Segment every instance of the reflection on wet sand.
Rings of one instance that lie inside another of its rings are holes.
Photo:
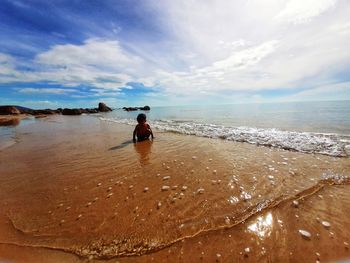
[[[145,140],[145,141],[134,143],[134,148],[137,153],[138,153],[139,157],[140,164],[145,165],[150,163],[149,156],[150,155],[153,142],[154,141],[149,140]]]
[[[271,234],[273,227],[273,219],[272,214],[270,211],[263,216],[259,216],[254,220],[256,221],[248,226],[248,230],[254,233],[261,239],[263,239]]]

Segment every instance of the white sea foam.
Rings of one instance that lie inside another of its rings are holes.
[[[340,157],[347,157],[350,153],[350,136],[337,134],[325,133],[298,132],[294,131],[286,131],[273,128],[268,129],[249,127],[227,127],[219,125],[209,124],[204,124],[185,121],[159,120],[151,121],[151,126],[159,130],[203,137],[224,139],[229,141],[246,142],[252,144],[274,147],[297,151],[307,153],[316,153]],[[135,125],[135,120],[125,119],[101,118],[101,120],[131,125]]]

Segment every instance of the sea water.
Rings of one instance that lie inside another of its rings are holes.
[[[244,142],[310,153],[318,153],[335,156],[348,156],[350,148],[350,101],[325,101],[323,102],[299,102],[219,105],[153,107],[150,111],[146,112],[149,123],[155,128],[165,131],[212,138],[219,138],[227,140]],[[101,120],[128,124],[132,125],[136,123],[136,118],[140,111],[126,112],[120,108],[107,115],[100,116]]]

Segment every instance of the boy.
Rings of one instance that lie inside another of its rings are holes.
[[[149,125],[146,121],[146,115],[142,113],[137,116],[137,121],[138,123],[135,128],[133,134],[133,140],[134,144],[136,141],[136,137],[137,135],[137,140],[138,142],[146,140],[151,136],[151,137],[153,141],[153,133]]]

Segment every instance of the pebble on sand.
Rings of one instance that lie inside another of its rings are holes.
[[[161,187],[162,192],[163,191],[166,191],[170,189],[170,186],[165,185]]]
[[[103,183],[98,183],[97,186],[101,186],[102,184]]]
[[[202,188],[200,188],[197,190],[197,194],[203,194],[204,193],[204,189]]]
[[[188,187],[185,185],[183,186],[182,186],[181,190],[184,191],[186,191]]]
[[[296,209],[299,205],[299,202],[297,200],[293,200],[293,205]]]
[[[107,196],[107,198],[110,198],[113,194],[114,193],[109,193]]]
[[[194,160],[198,158],[196,156],[192,156],[193,161]]]
[[[164,175],[163,180],[167,180],[171,178],[170,176],[165,176]]]
[[[213,174],[217,174],[217,171],[215,170],[213,170]]]
[[[331,224],[327,221],[322,221],[321,224],[326,228],[330,228]]]
[[[65,222],[66,221],[62,219],[60,222],[60,224],[64,224]]]
[[[299,231],[298,229],[299,234],[304,238],[306,239],[310,239],[311,237],[311,233],[305,230],[300,229]]]
[[[146,192],[150,189],[147,187],[146,187],[144,188],[144,192]]]
[[[163,204],[159,201],[157,204],[157,209],[161,209],[160,208],[162,205]]]
[[[82,214],[80,214],[77,216],[77,220],[81,218],[82,216]]]

